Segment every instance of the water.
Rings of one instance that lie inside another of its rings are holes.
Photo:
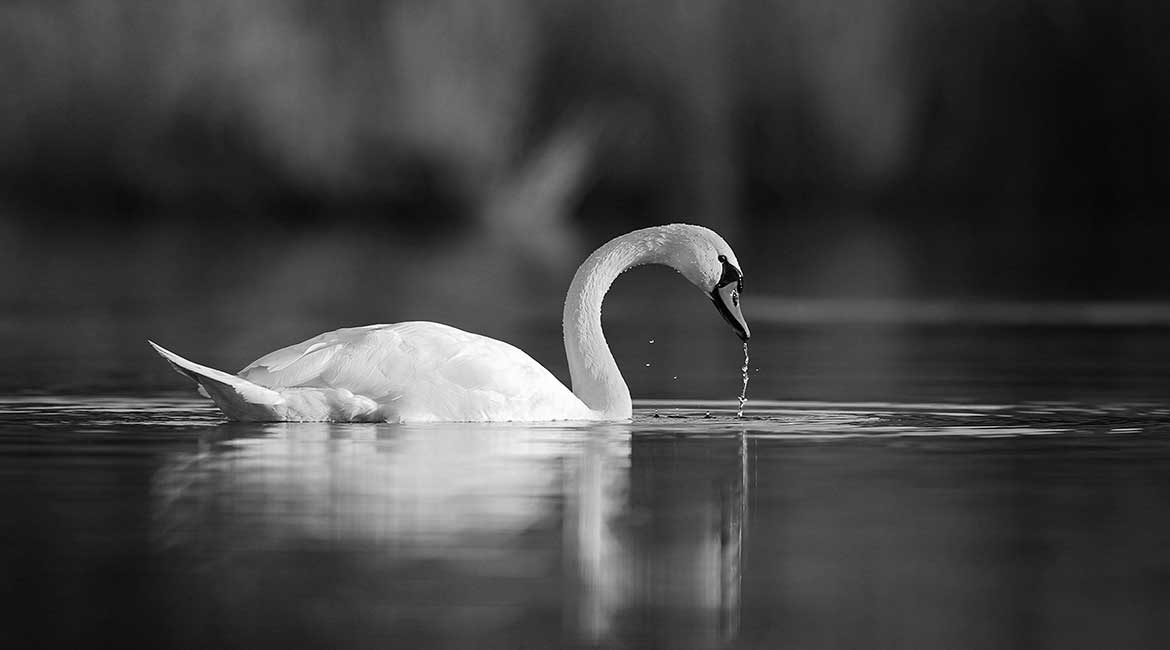
[[[230,370],[272,349],[336,327],[419,317],[447,322],[513,342],[565,378],[558,309],[566,277],[540,295],[531,269],[489,274],[477,260],[441,264],[369,237],[334,242],[307,267],[302,249],[249,248],[162,234],[145,250],[91,246],[23,248],[0,312],[0,585],[4,598],[0,647],[232,648],[555,647],[766,648],[938,647],[943,648],[1162,648],[1170,632],[1170,329],[1124,320],[1059,322],[970,312],[906,320],[868,305],[841,316],[780,299],[745,304],[752,327],[751,402],[746,404],[740,342],[673,272],[645,270],[616,284],[606,301],[606,334],[637,398],[634,422],[599,426],[231,424],[192,392],[143,342],[151,337],[198,361]],[[215,251],[215,265],[196,264],[182,255],[189,248]],[[850,325],[857,313],[883,318]],[[137,260],[130,268],[104,258]]]
[[[748,345],[746,341],[743,345],[744,361],[742,368],[742,386],[740,394],[738,398],[738,402],[737,418],[742,418],[744,413],[744,408],[747,402],[747,390],[749,379],[749,366],[750,358],[748,352]]]
[[[640,401],[632,423],[597,425],[228,424],[206,401],[179,396],[26,396],[0,400],[0,500],[7,517],[0,548],[5,573],[6,637],[46,646],[203,647],[870,647],[875,640],[898,647],[1160,647],[1170,633],[1170,553],[1170,402],[884,403],[754,401],[738,419],[736,402]]]

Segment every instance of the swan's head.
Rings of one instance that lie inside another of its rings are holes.
[[[747,342],[750,337],[750,331],[741,311],[740,304],[740,295],[743,289],[743,277],[737,263],[733,262],[734,258],[721,254],[717,258],[721,263],[721,275],[709,294],[718,311],[733,328],[742,341]]]
[[[687,226],[684,238],[686,245],[676,261],[675,267],[693,284],[709,295],[717,309],[745,343],[750,337],[750,331],[741,311],[740,298],[743,288],[743,273],[734,252],[723,238],[709,229],[696,226]]]

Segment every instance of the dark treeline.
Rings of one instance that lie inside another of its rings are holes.
[[[508,0],[372,1],[331,4],[274,1],[174,0],[156,2],[9,2],[0,7],[1,60],[0,164],[8,186],[135,194],[153,200],[297,196],[330,200],[408,201],[427,192],[473,202],[516,175],[566,129],[587,134],[591,193],[642,197],[653,210],[685,205],[711,211],[813,200],[977,201],[1112,212],[1163,204],[1170,159],[1170,46],[1163,37],[1170,11],[1154,3],[1093,0],[910,3],[905,0],[737,3],[721,0],[618,2]]]
[[[6,1],[0,9],[0,186],[19,205],[51,206],[74,218],[104,221],[163,214],[202,220],[214,214],[336,223],[364,213],[393,228],[422,224],[511,222],[521,227],[573,217],[600,224],[690,220],[728,229],[767,224],[779,240],[798,238],[807,222],[874,226],[922,265],[934,264],[930,251],[986,245],[1002,250],[1046,240],[1036,256],[1064,258],[1050,275],[1076,274],[1085,255],[1104,252],[1115,261],[1170,232],[1161,219],[1170,167],[1170,9],[1151,2],[1093,0],[865,1],[600,0],[370,0],[340,3],[276,0]],[[1151,263],[1141,263],[1114,279],[1086,274],[1079,283],[1137,286],[1136,295],[1164,292]],[[37,210],[8,210],[0,220],[28,220]]]

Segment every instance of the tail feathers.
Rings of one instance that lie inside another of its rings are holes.
[[[194,381],[203,395],[211,399],[231,418],[241,420],[257,420],[270,419],[273,414],[273,407],[283,401],[280,393],[233,375],[192,362],[156,344],[152,341],[147,341],[157,353],[170,363],[176,371]]]

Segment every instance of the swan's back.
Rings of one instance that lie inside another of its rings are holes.
[[[270,353],[241,370],[238,376],[269,389],[329,389],[370,399],[377,404],[383,419],[391,421],[474,421],[592,419],[590,410],[546,369],[522,351],[506,343],[432,322],[406,322],[393,324],[339,329]]]

